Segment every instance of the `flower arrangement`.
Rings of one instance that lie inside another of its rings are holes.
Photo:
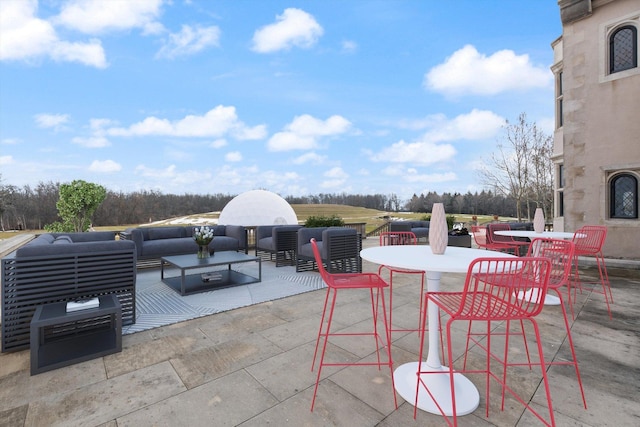
[[[197,255],[198,259],[202,259],[207,258],[212,254],[208,247],[209,243],[213,240],[214,236],[213,230],[208,227],[204,226],[199,228],[197,226],[194,230],[193,237],[194,241],[198,244],[198,250]]]
[[[197,227],[194,229],[193,238],[196,243],[201,246],[205,246],[209,244],[213,240],[214,236],[213,230],[206,226],[204,226],[199,228]]]

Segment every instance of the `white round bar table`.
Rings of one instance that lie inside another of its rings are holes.
[[[531,240],[536,238],[559,239],[573,239],[575,236],[579,238],[585,237],[583,234],[576,234],[572,232],[550,231],[536,232],[532,230],[501,230],[495,232],[495,234],[507,236],[527,238]],[[519,299],[525,299],[529,301],[533,298],[537,298],[537,290],[529,290],[531,291],[521,292],[517,295]],[[546,305],[560,305],[560,299],[556,296],[548,294],[545,297],[543,304]],[[533,255],[538,257],[538,250],[534,246],[533,251]]]
[[[378,264],[415,270],[422,270],[426,272],[428,292],[436,292],[440,290],[440,281],[442,273],[466,273],[471,262],[478,258],[486,257],[495,258],[513,257],[515,256],[499,252],[459,247],[448,247],[443,255],[434,255],[428,245],[394,245],[367,248],[362,250],[360,254],[363,259]],[[440,357],[438,331],[429,334],[428,351],[426,365],[434,372],[442,373],[424,375],[425,382],[441,408],[447,416],[453,415],[449,369],[443,365]],[[460,373],[454,373],[454,382],[456,401],[456,415],[465,415],[474,411],[479,405],[479,393],[476,387],[470,380]],[[411,362],[400,366],[393,372],[396,391],[408,402],[413,405],[416,401],[418,362]],[[422,386],[420,387],[417,404],[418,408],[434,414],[442,414],[435,402]],[[439,325],[439,308],[434,304],[428,304],[428,325]]]

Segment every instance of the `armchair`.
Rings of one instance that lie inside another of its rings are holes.
[[[269,260],[273,260],[275,254],[275,259],[276,267],[287,265],[295,266],[297,250],[297,232],[303,226],[297,225],[267,225],[256,227],[255,242],[256,240],[255,256],[261,256],[265,253],[269,255]]]
[[[339,272],[344,273],[362,272],[362,262],[359,254],[362,247],[361,237],[355,229],[346,227],[303,227],[298,230],[296,265],[296,272],[312,270],[315,269],[315,258],[312,246],[310,242],[312,238],[316,240],[319,252],[327,270],[331,273]]]

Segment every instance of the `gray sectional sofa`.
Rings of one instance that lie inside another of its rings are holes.
[[[87,298],[110,294],[116,295],[122,307],[122,324],[126,325],[135,323],[136,246],[133,242],[115,240],[115,232],[89,232],[85,233],[44,233],[2,259],[2,352],[20,350],[30,346],[30,322],[37,306],[49,303]]]
[[[389,225],[389,231],[409,231],[414,233],[418,239],[424,238],[428,240],[430,221],[410,220],[405,221],[392,221]]]
[[[195,228],[200,226],[168,226],[166,227],[148,227],[130,228],[119,234],[122,238],[134,241],[137,252],[138,260],[158,259],[164,256],[188,254],[196,254],[198,247],[192,236]],[[207,226],[215,231],[213,240],[209,245],[210,250],[217,251],[248,251],[247,232],[245,226],[231,225]]]

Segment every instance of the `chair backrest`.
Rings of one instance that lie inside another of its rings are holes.
[[[544,298],[547,292],[551,267],[551,261],[543,257],[509,257],[507,258],[478,258],[471,263],[468,270],[460,306],[458,310],[452,317],[474,320],[504,320],[521,319],[535,316],[542,310]],[[534,289],[532,298],[518,298],[518,294]]]
[[[529,247],[527,256],[531,257],[536,256],[547,258],[551,261],[551,268],[549,282],[549,288],[558,288],[567,283],[571,273],[572,266],[575,247],[574,243],[570,241],[562,239],[540,238],[534,238]]]
[[[506,231],[511,230],[510,224],[500,223],[496,223],[494,224],[489,224],[488,227],[487,239],[489,243],[509,243],[514,241],[513,236],[508,236],[498,235],[494,233],[497,231]]]
[[[330,287],[334,286],[333,278],[331,274],[327,272],[324,266],[320,252],[315,238],[311,238],[310,241],[318,268],[318,270],[324,282]]]
[[[576,252],[582,254],[596,254],[600,252],[605,241],[607,233],[607,229],[606,226],[592,225],[585,225],[574,233],[573,243],[575,244]],[[577,237],[581,235],[583,237]]]
[[[379,246],[402,245],[417,245],[418,241],[417,237],[414,232],[406,231],[399,231],[395,232],[381,232],[379,238]]]
[[[472,228],[472,232],[475,243],[480,247],[486,247],[487,245],[487,230],[485,226],[480,226],[476,225],[471,227]]]

